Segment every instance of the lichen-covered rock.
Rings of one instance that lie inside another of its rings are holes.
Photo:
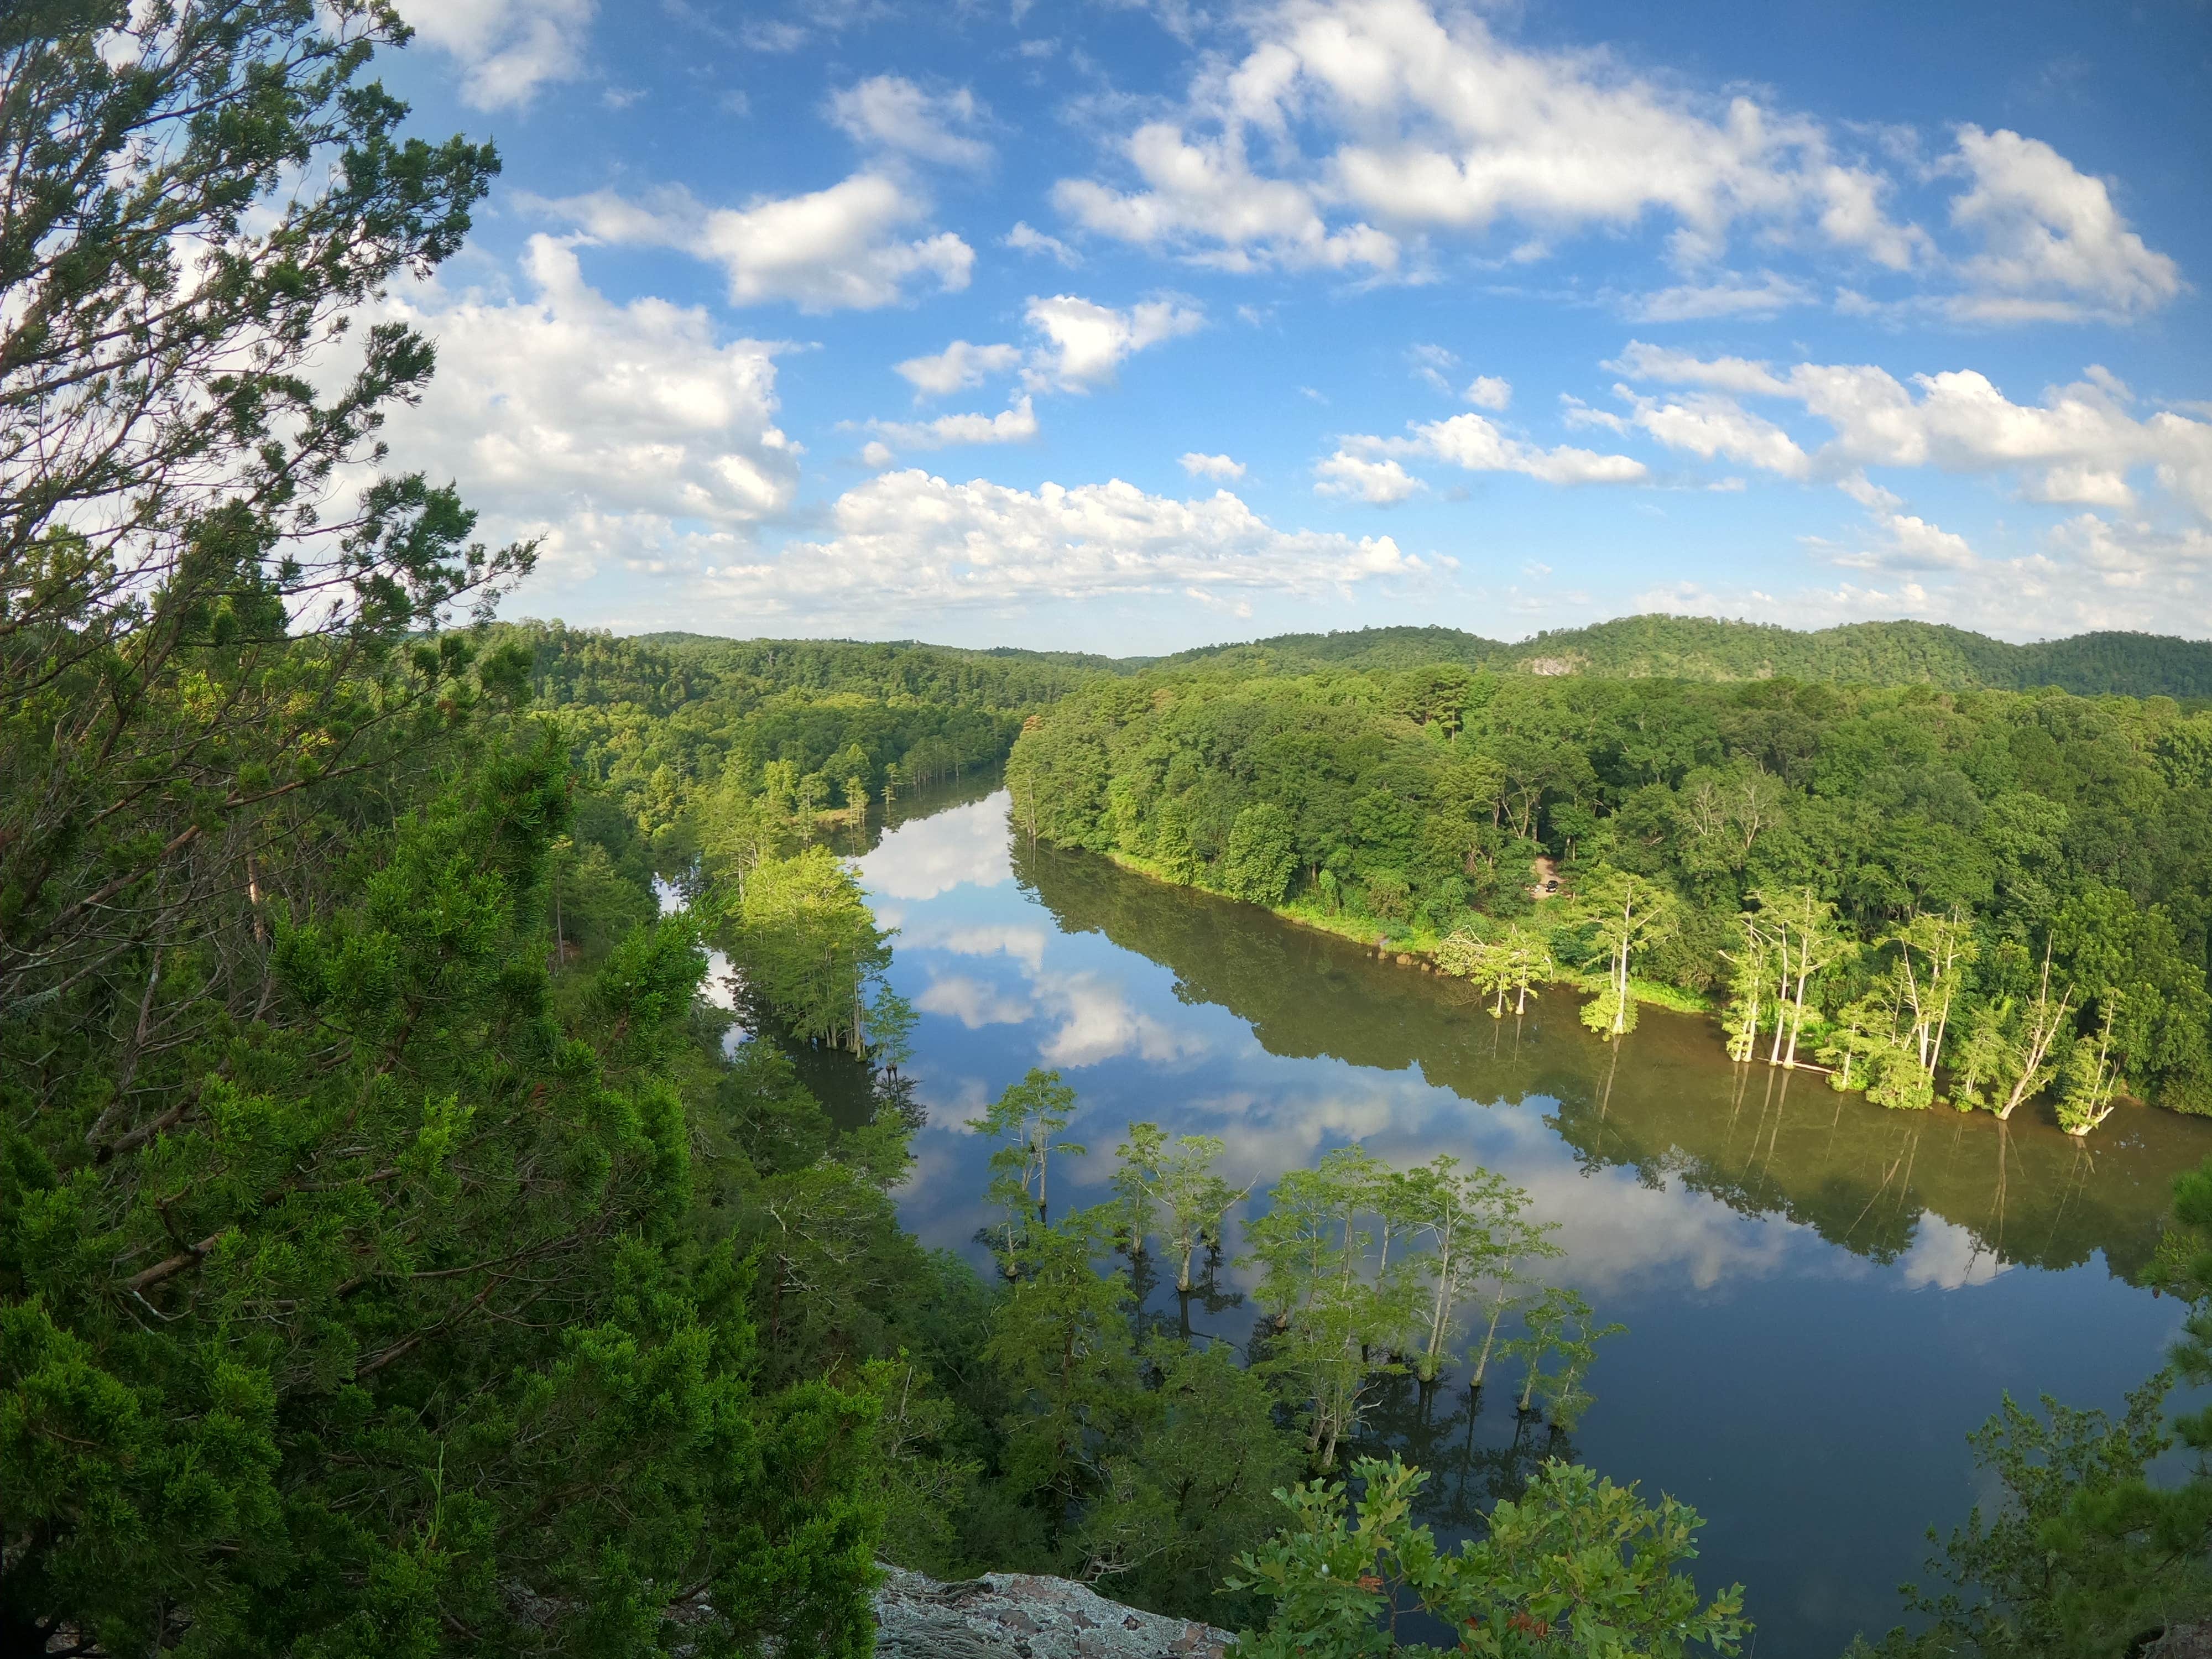
[[[2212,1623],[2194,1623],[2169,1626],[2160,1638],[2142,1650],[2142,1659],[2212,1659]]]
[[[878,1659],[1222,1659],[1232,1639],[1229,1632],[1204,1625],[1137,1611],[1103,1598],[1085,1586],[1061,1578],[997,1573],[963,1583],[940,1583],[916,1573],[888,1567],[876,1596]]]

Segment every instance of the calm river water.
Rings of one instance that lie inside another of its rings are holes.
[[[1564,1453],[1694,1504],[1708,1521],[1696,1574],[1705,1589],[1742,1580],[1761,1655],[1825,1656],[1897,1620],[1896,1583],[1919,1572],[1929,1525],[1949,1528],[1984,1495],[1964,1438],[2010,1392],[2109,1407],[2160,1362],[2181,1310],[2139,1286],[2173,1174],[2212,1153],[2212,1125],[2145,1109],[2122,1109],[2083,1147],[2046,1122],[1883,1111],[1809,1077],[1731,1066],[1707,1022],[1652,1011],[1616,1050],[1581,1029],[1570,996],[1547,994],[1522,1021],[1494,1022],[1462,984],[1398,967],[1245,906],[1151,883],[1095,858],[1015,846],[1003,792],[928,810],[881,834],[859,866],[884,921],[899,927],[892,981],[921,1012],[911,1068],[929,1114],[901,1209],[922,1240],[975,1256],[988,1148],[962,1123],[1030,1066],[1056,1066],[1082,1095],[1071,1135],[1093,1152],[1054,1174],[1055,1194],[1095,1202],[1131,1118],[1224,1138],[1231,1176],[1262,1182],[1352,1141],[1402,1164],[1447,1152],[1498,1169],[1527,1188],[1568,1251],[1553,1273],[1630,1330],[1604,1346],[1590,1381],[1597,1401]],[[1492,1387],[1471,1418],[1463,1388],[1384,1397],[1367,1435],[1437,1471],[1433,1521],[1482,1511],[1498,1486],[1546,1448],[1517,1431],[1510,1387]],[[1192,1322],[1243,1343],[1253,1315],[1221,1297]]]

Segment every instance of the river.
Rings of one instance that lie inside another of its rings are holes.
[[[1820,1077],[1731,1066],[1708,1021],[1654,1011],[1617,1047],[1586,1033],[1565,992],[1533,1000],[1526,1018],[1496,1021],[1463,983],[1401,967],[1252,908],[1148,881],[1097,858],[1015,844],[1004,793],[975,789],[878,833],[858,866],[883,921],[898,928],[891,981],[921,1012],[909,1069],[928,1114],[900,1208],[923,1242],[988,1259],[978,1243],[988,1146],[962,1124],[1030,1066],[1057,1067],[1082,1097],[1068,1135],[1092,1150],[1054,1173],[1055,1194],[1095,1202],[1130,1119],[1222,1137],[1232,1179],[1261,1182],[1352,1141],[1401,1164],[1448,1152],[1501,1171],[1525,1188],[1568,1253],[1549,1273],[1630,1329],[1603,1346],[1589,1380],[1596,1401],[1562,1453],[1693,1504],[1707,1520],[1696,1573],[1705,1589],[1743,1581],[1760,1656],[1824,1658],[1898,1620],[1897,1583],[1919,1575],[1929,1524],[1948,1529],[1990,1491],[1964,1439],[2009,1392],[2109,1408],[2160,1363],[2182,1310],[2140,1286],[2174,1174],[2212,1153],[2212,1123],[2124,1107],[2081,1145],[2039,1116],[2002,1125],[1984,1115],[1895,1114],[1830,1091]],[[1471,1414],[1464,1388],[1386,1395],[1364,1437],[1436,1470],[1431,1517],[1448,1528],[1547,1448],[1516,1420],[1510,1387],[1492,1386]],[[1253,1315],[1222,1296],[1192,1321],[1242,1345]]]

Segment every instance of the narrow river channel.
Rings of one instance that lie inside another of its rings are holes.
[[[910,1070],[928,1114],[901,1209],[921,1239],[976,1258],[988,1148],[963,1122],[1032,1065],[1057,1067],[1082,1095],[1069,1136],[1092,1149],[1054,1180],[1071,1202],[1097,1200],[1131,1119],[1224,1138],[1230,1175],[1261,1183],[1351,1141],[1401,1164],[1450,1152],[1525,1186],[1568,1251],[1552,1273],[1630,1330],[1603,1346],[1590,1382],[1598,1401],[1567,1446],[1519,1429],[1505,1377],[1470,1413],[1464,1387],[1383,1395],[1364,1437],[1434,1469],[1431,1520],[1448,1530],[1548,1449],[1695,1504],[1708,1522],[1696,1575],[1706,1589],[1742,1580],[1762,1656],[1822,1658],[1897,1621],[1896,1583],[1918,1575],[1929,1524],[1948,1530],[1987,1490],[1964,1438],[2009,1392],[2109,1408],[2159,1364],[2182,1310],[2141,1285],[2173,1175],[2212,1153],[2212,1123],[2127,1107],[2081,1146],[2045,1121],[1887,1112],[1808,1076],[1729,1065],[1708,1022],[1653,1011],[1617,1049],[1585,1033],[1563,992],[1496,1022],[1463,984],[1402,968],[1243,905],[1151,883],[1098,859],[1016,844],[1004,795],[981,787],[882,832],[859,866],[884,921],[898,928],[892,982],[921,1012]],[[1254,1322],[1228,1265],[1192,1324],[1243,1345]]]

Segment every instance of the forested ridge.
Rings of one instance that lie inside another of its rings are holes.
[[[887,663],[902,662],[900,683],[915,690],[958,686],[963,675],[1046,702],[1092,674],[1126,676],[1152,669],[1231,673],[1393,671],[1447,664],[1502,672],[1726,682],[1780,677],[1819,684],[2027,690],[2052,686],[2080,696],[2169,696],[2185,702],[2212,699],[2212,642],[2130,632],[2100,632],[2017,645],[1948,625],[1906,621],[1850,623],[1811,631],[1717,618],[1646,614],[1503,642],[1443,626],[1382,626],[1203,647],[1156,659],[1002,648],[968,650],[905,642],[732,640],[693,634],[641,635],[639,644],[670,650],[672,661],[774,674],[784,683],[823,690],[847,682],[884,688]]]
[[[2116,695],[2198,699],[2212,697],[2212,642],[2135,633],[2104,632],[2018,646],[1948,625],[1905,621],[1848,623],[1814,632],[1723,619],[1648,614],[1570,629],[1550,630],[1508,644],[1441,627],[1380,627],[1321,635],[1292,635],[1183,653],[1159,660],[1164,668],[1297,673],[1323,670],[1401,670],[1443,663],[1504,672],[1735,682],[1778,677],[1824,684],[1888,686],[1923,684],[1946,690],[2030,690],[2051,685],[2081,696]]]

